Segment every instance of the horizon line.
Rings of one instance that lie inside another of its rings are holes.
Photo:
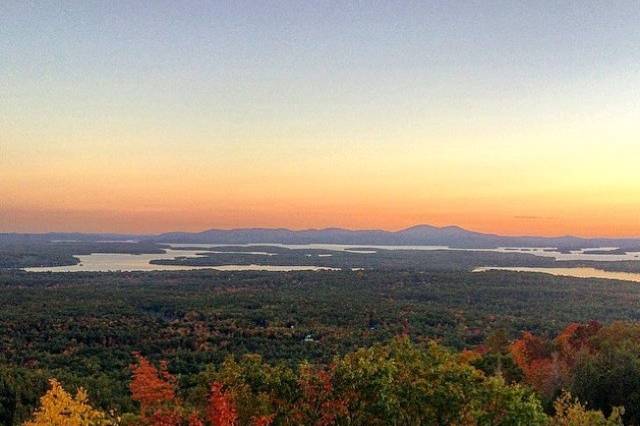
[[[0,231],[0,235],[37,235],[60,234],[105,235],[139,236],[150,237],[176,233],[193,234],[197,234],[214,231],[232,232],[234,231],[263,230],[296,232],[317,231],[328,231],[335,230],[353,232],[374,232],[397,233],[420,227],[428,227],[440,230],[451,228],[455,228],[467,232],[480,234],[484,236],[488,236],[512,238],[539,238],[548,239],[575,238],[588,240],[599,239],[630,239],[628,240],[640,239],[640,236],[609,236],[605,235],[593,236],[586,236],[570,234],[554,235],[518,234],[503,234],[490,231],[488,232],[478,231],[453,224],[441,226],[432,225],[425,223],[421,223],[393,230],[381,228],[350,228],[334,226],[330,226],[317,228],[311,227],[292,228],[281,226],[274,227],[262,226],[232,227],[234,228],[218,228],[214,227],[196,231],[174,230],[151,233],[139,233],[108,231],[61,231],[31,232],[7,231]]]

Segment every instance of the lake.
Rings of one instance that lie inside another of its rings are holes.
[[[368,254],[372,254],[379,250],[441,250],[464,251],[486,251],[504,253],[519,253],[552,258],[556,260],[584,260],[603,261],[640,260],[640,253],[636,252],[623,254],[592,254],[588,250],[613,250],[615,247],[604,247],[596,249],[576,250],[564,254],[551,248],[511,247],[502,247],[491,249],[468,249],[429,245],[419,246],[352,245],[334,244],[273,244],[261,243],[259,244],[168,244],[164,254],[117,254],[99,253],[75,256],[80,260],[80,264],[65,266],[23,268],[30,272],[71,272],[146,271],[212,269],[229,271],[254,270],[277,271],[334,270],[339,268],[312,266],[274,265],[261,265],[257,264],[243,265],[201,266],[168,265],[150,264],[151,260],[199,257],[201,252],[225,253],[216,251],[216,247],[229,246],[240,246],[244,247],[261,246],[260,251],[233,252],[225,252],[230,253],[270,256],[278,255],[264,250],[265,246],[281,247],[291,249],[317,249]],[[479,272],[491,269],[509,270],[523,272],[539,272],[573,277],[618,279],[640,282],[640,273],[611,272],[590,268],[539,268],[519,267],[501,268],[487,267],[475,269]],[[185,250],[181,248],[194,248],[197,250]],[[331,254],[320,254],[322,258]]]
[[[170,243],[166,244],[172,248],[191,247],[215,250],[216,247],[231,246],[239,247],[270,246],[291,249],[314,249],[340,251],[367,254],[375,253],[375,249],[382,250],[428,250],[477,251],[507,253],[519,253],[551,258],[563,261],[587,260],[596,261],[614,261],[633,260],[640,261],[640,252],[631,252],[623,254],[594,254],[589,252],[594,250],[603,251],[614,250],[618,247],[604,247],[574,250],[567,253],[561,252],[552,247],[503,247],[484,249],[452,248],[448,246],[428,245],[409,245],[405,246],[393,245],[356,245],[334,244],[297,244],[263,243],[235,244]]]
[[[594,278],[609,279],[629,281],[640,282],[640,273],[606,271],[593,268],[580,267],[570,268],[524,267],[481,267],[473,270],[473,272],[484,272],[496,270],[503,271],[542,273],[558,276],[562,276],[584,278]]]
[[[98,253],[87,255],[75,255],[81,262],[75,265],[44,267],[35,267],[23,268],[29,272],[101,272],[124,271],[128,272],[137,271],[187,270],[202,269],[211,269],[227,271],[253,270],[280,271],[325,270],[333,270],[337,268],[312,266],[266,265],[226,265],[214,267],[210,266],[199,267],[195,266],[167,265],[151,264],[150,260],[167,259],[173,259],[181,257],[198,257],[202,250],[182,250],[166,249],[164,254],[120,254]],[[256,254],[270,254],[260,252]]]

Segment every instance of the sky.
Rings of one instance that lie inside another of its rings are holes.
[[[417,224],[459,225],[470,229],[512,235],[640,236],[640,3],[636,1],[355,1],[351,2],[257,1],[98,1],[38,2],[6,0],[0,2],[0,232],[78,231],[148,233],[243,227],[398,229]]]

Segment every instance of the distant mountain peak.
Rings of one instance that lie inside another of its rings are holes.
[[[404,229],[398,232],[406,233],[415,232],[431,232],[435,233],[442,232],[463,232],[474,233],[471,231],[469,231],[461,227],[455,225],[451,225],[440,227],[435,226],[426,224],[420,224]]]
[[[459,226],[455,225],[449,225],[439,228],[442,230],[454,230],[467,232],[471,232]]]
[[[426,224],[419,224],[401,230],[400,232],[421,231],[419,230],[436,230],[441,229],[435,226]]]

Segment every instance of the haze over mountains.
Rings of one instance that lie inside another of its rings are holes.
[[[398,231],[370,230],[351,230],[338,228],[312,229],[295,231],[283,228],[247,228],[226,230],[214,229],[201,232],[172,232],[154,235],[103,234],[67,233],[26,234],[9,233],[0,234],[0,240],[9,241],[57,241],[61,240],[94,241],[135,240],[161,243],[199,243],[238,244],[259,243],[308,244],[389,245],[434,245],[464,248],[531,247],[584,248],[607,247],[640,247],[640,238],[583,238],[571,236],[551,237],[521,236],[504,236],[470,231],[457,226],[436,227],[429,225],[417,225],[412,227]]]

